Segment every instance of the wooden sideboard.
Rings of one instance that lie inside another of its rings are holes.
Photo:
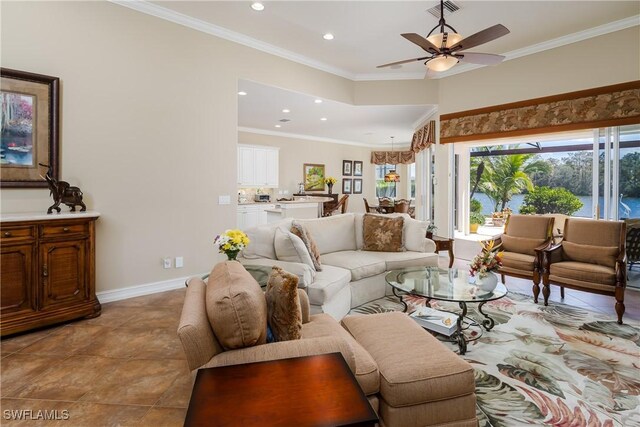
[[[0,219],[0,241],[1,245],[0,276],[0,335],[4,336],[78,318],[99,316],[102,308],[95,294],[95,223],[99,216],[97,212],[45,214],[5,214]]]

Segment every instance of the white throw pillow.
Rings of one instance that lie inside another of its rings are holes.
[[[288,219],[280,222],[253,227],[246,230],[245,231],[250,241],[249,245],[242,251],[242,257],[249,259],[257,259],[262,258],[277,259],[274,246],[275,232],[280,226],[289,228],[292,220]]]
[[[274,246],[277,259],[283,261],[303,263],[309,265],[313,271],[316,271],[310,255],[302,239],[285,229],[278,227],[275,232]]]
[[[409,217],[405,217],[403,231],[403,240],[406,251],[422,252],[426,252],[426,233],[429,222],[427,221],[420,221]]]

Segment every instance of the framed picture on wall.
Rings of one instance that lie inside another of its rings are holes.
[[[362,186],[363,180],[361,179],[353,179],[353,194],[362,194]]]
[[[325,187],[325,181],[324,183],[325,173],[325,164],[309,164],[305,163],[303,166],[304,188],[305,191],[323,191]]]
[[[342,169],[342,175],[347,176],[351,176],[353,172],[352,168],[353,166],[353,162],[350,160],[343,160]]]
[[[2,115],[0,135],[0,155],[1,159],[0,178],[0,187],[5,187],[30,188],[47,187],[47,183],[43,177],[50,165],[53,178],[59,179],[58,155],[59,103],[59,78],[4,68],[0,68],[1,83],[0,98]]]
[[[361,161],[354,161],[353,164],[353,176],[362,176],[363,174],[363,162]]]
[[[342,183],[342,193],[345,194],[351,194],[352,192],[352,179],[350,178],[343,178]]]

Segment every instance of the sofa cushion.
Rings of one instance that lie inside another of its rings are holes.
[[[375,215],[365,214],[363,221],[363,233],[364,241],[363,250],[368,251],[393,252],[399,252],[404,250],[402,237],[403,235],[404,217],[399,217],[391,218]]]
[[[505,267],[509,269],[527,271],[533,271],[534,268],[535,256],[525,254],[521,253],[511,252],[504,251],[502,256],[503,268]]]
[[[406,252],[379,252],[371,253],[376,255],[379,259],[384,261],[386,265],[386,271],[410,267],[438,266],[438,255],[435,253],[429,253],[408,251]]]
[[[339,251],[352,250],[356,250],[355,235],[355,227],[354,214],[342,214],[324,218],[300,220],[297,221],[304,225],[314,238],[317,246],[321,254],[325,254]]]
[[[599,265],[615,268],[616,260],[619,253],[618,247],[609,247],[586,245],[563,241],[562,246],[563,258],[567,260]]]
[[[394,407],[410,406],[428,402],[438,401],[473,394],[475,390],[474,373],[471,365],[455,354],[403,313],[394,312],[362,316],[348,316],[341,321],[343,325],[371,356],[377,363],[380,374],[380,393],[384,401]]]
[[[316,273],[314,282],[307,287],[308,296],[311,304],[317,305],[321,305],[330,300],[343,288],[349,286],[349,282],[351,281],[351,272],[346,269],[329,265],[325,265],[322,271]]]
[[[386,270],[386,262],[373,252],[359,251],[352,251],[341,251],[322,255],[321,259],[323,264],[342,268],[351,271],[351,281],[355,281],[382,273]]]
[[[291,227],[290,231],[301,239],[305,245],[309,253],[315,269],[317,271],[322,271],[322,266],[320,260],[321,255],[313,238],[306,228],[301,224],[296,221],[292,221]]]
[[[266,343],[267,315],[267,308],[265,298],[260,286],[238,261],[228,261],[217,264],[213,269],[209,277],[206,292],[206,307],[208,318],[215,335],[221,345],[228,350]]]
[[[302,240],[297,236],[289,231],[281,228],[277,228],[275,233],[274,246],[277,259],[284,261],[302,263],[307,265],[315,271],[314,264],[308,251]]]
[[[610,285],[614,285],[616,280],[615,271],[613,268],[601,265],[570,261],[562,261],[564,262],[552,263],[550,266],[550,276],[561,278],[566,278],[582,282],[589,282]]]
[[[354,373],[359,384],[366,396],[379,392],[380,379],[377,364],[368,352],[333,318],[329,315],[324,313],[311,316],[311,321],[303,325],[302,332],[303,339],[325,337],[338,337],[342,338],[350,345],[354,352],[356,369]]]
[[[285,341],[301,339],[302,317],[301,304],[298,295],[298,277],[285,271],[279,267],[273,267],[267,285],[265,296],[267,304],[267,312],[268,324],[277,341]]]
[[[250,242],[248,246],[242,251],[242,257],[249,259],[256,259],[261,258],[276,259],[276,255],[274,246],[275,232],[279,226],[289,227],[291,223],[291,219],[287,219],[277,223],[268,224],[254,227],[244,230],[248,237]]]
[[[504,234],[501,237],[502,245],[502,249],[505,251],[524,254],[535,256],[536,254],[535,249],[543,244],[547,239],[540,239],[519,237],[515,237]]]
[[[533,215],[511,214],[508,219],[505,228],[505,234],[515,237],[519,237],[535,239],[541,239],[545,240],[551,236],[554,219],[553,217],[537,215]]]

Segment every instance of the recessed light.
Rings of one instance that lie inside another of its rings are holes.
[[[323,100],[321,99],[316,99],[313,101],[317,104],[319,104],[323,102]]]
[[[325,117],[323,117],[319,120],[323,121],[327,121],[327,118]]]
[[[285,113],[290,113],[290,110],[288,109],[283,109],[282,112]]]
[[[333,40],[334,38],[333,34],[329,33],[327,33],[323,35],[323,38],[326,40]]]
[[[239,91],[237,94],[240,96],[246,96],[247,94],[247,93],[243,91]]]
[[[281,128],[281,125],[277,124],[274,126],[277,128]]]
[[[254,2],[251,4],[251,8],[256,11],[260,11],[264,10],[265,7],[264,6],[261,2]]]

